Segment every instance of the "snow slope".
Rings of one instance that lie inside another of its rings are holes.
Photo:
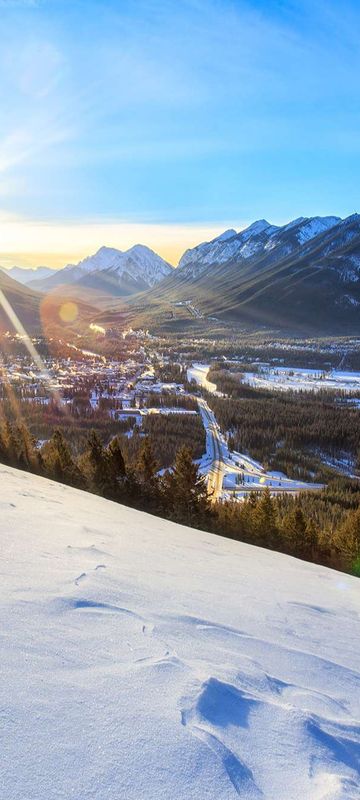
[[[359,580],[283,556],[178,526],[1,465],[1,579],[0,583],[1,645],[1,797],[11,800],[194,800],[352,800],[359,797],[360,694],[359,689]]]

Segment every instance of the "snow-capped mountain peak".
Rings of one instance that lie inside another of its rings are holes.
[[[333,227],[341,221],[340,217],[331,216],[325,217],[318,217],[307,218],[309,219],[300,218],[298,225],[298,229],[297,238],[300,244],[304,244],[305,242],[326,231]]]
[[[105,246],[99,248],[96,253],[85,258],[77,264],[69,264],[57,274],[57,282],[71,283],[86,280],[88,276],[97,273],[111,272],[111,276],[121,277],[125,274],[134,284],[139,284],[139,288],[151,287],[160,280],[171,273],[173,267],[148,247],[137,243],[126,251],[122,251],[118,249]]]
[[[217,237],[217,241],[224,241],[237,235],[237,233],[235,229],[227,229],[221,234]]]
[[[260,219],[262,220],[258,220],[251,224],[246,228],[241,231],[240,234],[247,234],[254,235],[261,233],[267,229],[275,226],[271,226],[271,223],[264,219]]]
[[[238,233],[233,229],[227,230],[209,242],[205,242],[192,249],[187,250],[180,260],[178,265],[180,269],[185,269],[193,274],[197,274],[211,264],[221,264],[238,257],[238,258],[245,259],[249,258],[263,246],[263,238],[276,231],[277,227],[272,225],[264,219],[256,221]]]
[[[126,251],[118,255],[114,260],[109,267],[112,274],[116,273],[119,277],[128,273],[133,280],[145,281],[150,286],[152,286],[165,277],[172,273],[173,267],[147,246],[139,244],[136,244]]]

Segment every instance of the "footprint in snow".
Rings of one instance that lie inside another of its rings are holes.
[[[87,576],[86,572],[82,573],[75,579],[75,585],[77,585],[78,586]]]
[[[89,577],[87,573],[83,572],[76,578],[74,582],[77,587],[82,581]],[[104,564],[100,564],[95,567],[93,571],[97,571],[101,569],[106,569],[106,565]]]

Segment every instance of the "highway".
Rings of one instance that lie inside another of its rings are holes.
[[[251,491],[264,491],[267,487],[272,494],[283,493],[297,494],[301,491],[315,491],[324,487],[320,484],[314,484],[293,480],[279,473],[273,472],[265,472],[262,465],[245,455],[235,452],[229,452],[227,445],[214,415],[211,409],[203,398],[197,398],[203,422],[206,432],[206,454],[201,461],[201,471],[207,476],[208,488],[213,502],[232,497],[242,499]]]

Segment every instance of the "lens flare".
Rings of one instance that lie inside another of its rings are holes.
[[[76,303],[72,301],[69,301],[62,304],[59,309],[59,316],[62,322],[68,323],[73,322],[77,319],[78,313],[78,307]]]
[[[38,368],[43,380],[57,405],[64,410],[64,408],[61,402],[61,396],[58,390],[53,388],[52,383],[52,379],[40,355],[37,351],[31,339],[2,290],[0,290],[0,304],[16,331],[23,341],[31,357]],[[67,410],[65,406],[65,412]]]

